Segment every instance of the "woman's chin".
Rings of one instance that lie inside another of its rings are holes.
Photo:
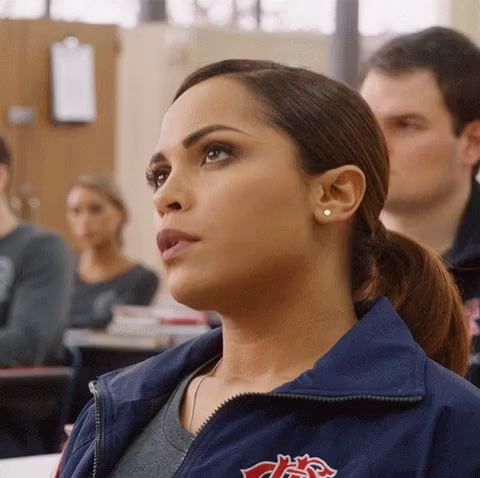
[[[172,297],[178,302],[196,310],[210,310],[217,302],[218,288],[205,279],[205,275],[201,278],[195,278],[193,273],[187,276],[182,276],[173,274],[167,277],[167,287]]]
[[[95,235],[91,235],[89,236],[82,236],[79,240],[81,244],[83,249],[96,249],[101,247],[104,246],[107,241],[103,238]]]

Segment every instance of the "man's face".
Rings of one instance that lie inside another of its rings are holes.
[[[427,209],[445,198],[471,175],[469,168],[462,164],[460,156],[461,137],[454,136],[452,118],[447,108],[436,80],[430,71],[421,69],[398,75],[390,75],[378,70],[371,70],[364,80],[360,92],[373,111],[385,135],[389,151],[391,168],[389,192],[385,208],[387,212],[397,213]]]

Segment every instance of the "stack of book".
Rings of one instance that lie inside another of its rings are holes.
[[[193,338],[210,330],[207,320],[207,313],[199,312],[180,305],[157,305],[145,307],[141,306],[126,306],[120,305],[113,308],[113,319],[105,331],[113,339],[125,338],[136,344],[158,348],[169,348]]]

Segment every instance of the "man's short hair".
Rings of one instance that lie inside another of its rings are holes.
[[[362,73],[362,81],[370,71],[374,69],[393,75],[399,75],[421,69],[430,71],[436,80],[448,110],[451,115],[455,135],[459,136],[467,124],[480,118],[480,49],[466,36],[452,29],[441,27],[432,27],[421,31],[396,37],[388,42],[374,53],[364,65]],[[479,170],[477,165],[475,173]]]
[[[11,166],[11,154],[9,149],[7,146],[6,142],[0,137],[0,164],[4,164],[10,168]]]
[[[407,73],[420,69],[424,69],[430,71],[437,81],[447,107],[452,116],[455,134],[459,134],[468,123],[480,118],[480,50],[472,41],[462,34],[454,30],[442,27],[433,27],[418,32],[397,37],[389,41],[372,55],[366,64],[364,70],[364,78],[371,69],[377,69],[391,75]]]

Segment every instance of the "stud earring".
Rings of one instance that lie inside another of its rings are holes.
[[[330,209],[325,209],[323,212],[326,217],[327,217],[331,216],[332,212]]]

